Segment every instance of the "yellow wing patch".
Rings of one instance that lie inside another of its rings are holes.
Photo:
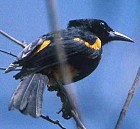
[[[46,42],[45,40],[37,50],[36,53],[40,52],[42,50],[48,46],[51,42],[50,40],[46,40]]]
[[[101,41],[98,37],[96,40],[92,45],[88,42],[85,41],[80,38],[75,38],[72,40],[77,41],[83,43],[88,47],[92,49],[99,50],[101,47]]]

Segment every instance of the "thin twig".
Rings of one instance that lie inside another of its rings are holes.
[[[4,68],[0,67],[0,71],[1,70],[5,71],[7,68]],[[14,69],[16,70],[12,70],[15,71],[21,71],[21,69]]]
[[[0,70],[6,71],[5,70],[7,69],[5,68],[0,68]]]
[[[25,42],[24,41],[22,42],[16,39],[8,34],[2,30],[0,30],[0,34],[1,34],[7,38],[14,42],[23,48],[25,48],[27,46]]]
[[[65,90],[66,93],[68,98],[70,107],[69,106],[70,110],[70,111],[76,123],[78,129],[86,129],[86,128],[83,123],[79,115],[79,112],[77,110],[76,104],[75,104],[73,99],[71,95],[69,94],[68,90]],[[65,89],[65,88],[64,87],[64,89]]]
[[[86,129],[86,128],[79,118],[78,113],[77,115],[77,111],[76,113],[75,111],[71,109],[71,112],[75,121],[76,121],[78,128],[79,129]]]
[[[56,1],[54,0],[48,0],[48,2],[49,10],[48,10],[50,14],[49,17],[50,15],[50,20],[52,32],[53,31],[55,32],[54,36],[55,40],[55,43],[54,41],[56,48],[56,52],[58,53],[57,55],[57,59],[58,58],[60,65],[61,63],[60,68],[65,85],[66,84],[71,83],[72,81],[69,69],[67,66],[67,62],[64,62],[64,59],[66,59],[66,56],[64,48],[62,46],[62,42],[60,36],[61,38],[61,34],[57,31],[59,30],[59,26],[57,20],[56,4]]]
[[[130,90],[129,91],[127,98],[121,112],[116,125],[115,128],[116,129],[120,129],[120,128],[122,124],[122,122],[125,116],[131,101],[134,95],[136,88],[138,84],[138,82],[140,78],[140,66],[137,72],[137,74],[134,81],[132,86]]]
[[[0,49],[0,53],[1,52],[6,54],[17,58],[18,57],[10,52],[7,52],[3,50]]]
[[[66,58],[65,52],[62,46],[62,41],[60,40],[61,38],[59,37],[61,37],[60,33],[56,32],[58,33],[55,33],[56,47],[56,52],[58,53],[57,56],[58,54],[58,59],[61,65],[60,64],[60,68],[64,82],[64,84],[70,84],[72,82],[72,78],[68,67],[67,66],[67,62],[65,62],[62,60]],[[59,29],[57,19],[56,5],[56,1],[54,0],[48,0],[48,6],[49,10],[48,10],[50,14],[49,17],[50,15],[50,23],[52,28],[50,28],[54,31],[58,31]],[[78,115],[78,112],[76,110],[76,104],[74,102],[76,98],[74,98],[74,97],[70,95],[70,91],[67,91],[69,89],[65,89],[66,91],[66,94],[68,97],[70,105],[71,110],[74,110]],[[80,121],[82,123],[79,117],[79,115],[76,116],[78,117],[74,117],[76,115],[73,115],[73,116],[75,120],[78,127],[78,128],[81,127],[81,129],[86,129],[84,128],[80,125],[79,126]]]
[[[52,123],[57,125],[62,129],[66,129],[63,125],[62,126],[58,120],[52,120],[49,116],[41,115],[41,119],[42,118]]]

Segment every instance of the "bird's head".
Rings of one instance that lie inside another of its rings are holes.
[[[131,42],[132,42],[134,41],[130,38],[120,33],[115,31],[111,28],[109,27],[107,23],[102,20],[94,19],[80,19],[78,20],[73,20],[69,21],[68,28],[73,27],[82,27],[89,30],[90,31],[94,34],[102,41],[102,45],[103,45],[111,41],[116,40]]]

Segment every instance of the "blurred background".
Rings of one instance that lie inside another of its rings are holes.
[[[108,23],[113,29],[130,37],[135,41],[135,44],[124,42],[112,42],[103,47],[103,52],[102,59],[98,67],[91,75],[75,84],[75,88],[77,95],[78,103],[82,118],[87,129],[113,129],[115,125],[130,88],[133,82],[140,63],[140,7],[139,9],[140,1],[138,0],[129,1],[127,0],[107,0],[109,1],[101,0],[61,0],[57,2],[57,10],[59,26],[62,29],[66,28],[68,21],[73,19],[90,18],[102,19]],[[49,19],[49,14],[45,0],[26,0],[22,1],[16,0],[0,0],[0,28],[19,40],[24,40],[28,43],[30,43],[42,35],[50,32]],[[1,70],[0,75],[0,129],[58,129],[58,126],[41,119],[36,119],[23,115],[17,111],[8,111],[8,105],[12,94],[20,81],[15,81],[12,76],[16,73],[3,74]],[[61,107],[61,103],[55,92],[49,92],[46,90],[44,95],[43,112],[52,118],[57,119],[68,129],[76,129],[75,123],[73,119],[65,120],[61,117],[61,114],[57,115],[56,113]],[[140,84],[139,82],[137,90],[122,125],[122,129],[140,129]],[[17,54],[23,49],[0,34],[0,49]],[[14,59],[14,58],[0,52],[0,67],[7,67]]]

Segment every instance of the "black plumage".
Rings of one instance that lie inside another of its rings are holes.
[[[17,60],[12,63],[6,70],[5,73],[13,70],[17,67],[21,67],[21,71],[15,75],[15,79],[21,79],[21,82],[18,89],[17,89],[12,98],[10,106],[10,109],[15,108],[19,110],[24,113],[29,114],[34,117],[39,117],[41,114],[42,95],[45,87],[45,85],[57,86],[56,82],[53,82],[52,77],[55,77],[60,83],[65,84],[62,78],[62,74],[60,68],[60,63],[57,57],[56,49],[56,45],[55,34],[59,32],[61,42],[64,49],[66,55],[63,59],[64,62],[67,62],[67,66],[72,77],[72,82],[78,81],[86,77],[94,71],[98,65],[100,61],[102,53],[102,46],[109,42],[109,41],[118,40],[133,42],[130,38],[115,31],[108,26],[104,21],[95,19],[82,19],[78,20],[74,20],[70,21],[67,28],[54,33],[49,33],[41,37],[36,41],[28,45],[21,53]]]

